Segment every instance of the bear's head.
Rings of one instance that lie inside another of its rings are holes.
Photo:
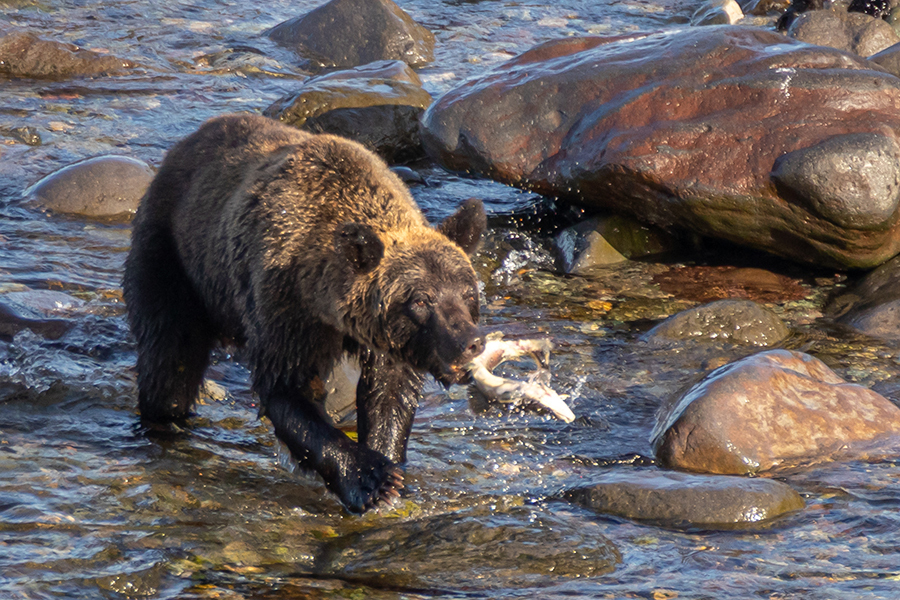
[[[487,223],[482,202],[472,199],[434,229],[418,227],[402,233],[385,243],[371,226],[357,223],[345,223],[335,234],[337,247],[361,281],[355,292],[351,292],[345,321],[357,339],[408,363],[419,371],[428,372],[445,385],[462,382],[467,377],[462,367],[483,351],[484,343],[478,326],[479,310],[479,292],[477,279],[468,256],[476,250]]]

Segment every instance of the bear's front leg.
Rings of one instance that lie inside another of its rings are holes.
[[[305,398],[283,393],[269,396],[265,402],[265,413],[273,423],[277,437],[286,444],[301,467],[317,471],[323,478],[327,487],[336,494],[350,512],[361,513],[381,502],[390,503],[399,493],[403,486],[401,473],[395,465],[383,455],[351,440],[342,432],[331,425],[320,413],[316,406]]]
[[[395,362],[385,355],[364,349],[361,353],[361,373],[357,389],[357,427],[360,444],[385,456],[395,463],[405,463],[407,445],[423,384],[423,376],[406,364]]]

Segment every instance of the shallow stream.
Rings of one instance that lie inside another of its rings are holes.
[[[18,27],[133,60],[142,66],[126,76],[70,81],[0,80],[0,131],[29,127],[41,137],[39,146],[0,135],[0,294],[17,294],[73,325],[65,335],[51,341],[26,330],[0,345],[0,597],[5,598],[563,598],[894,598],[900,596],[900,464],[893,460],[833,464],[780,476],[803,495],[807,506],[798,513],[742,531],[673,530],[599,515],[551,498],[562,489],[588,484],[609,470],[653,470],[649,437],[660,406],[709,369],[755,350],[710,343],[651,348],[639,335],[661,319],[698,303],[709,286],[663,285],[666,274],[690,272],[702,278],[708,256],[667,263],[631,263],[582,278],[558,275],[548,246],[537,234],[496,227],[475,263],[485,284],[484,325],[511,335],[552,337],[554,384],[581,418],[569,425],[535,414],[474,415],[462,387],[445,391],[433,383],[418,413],[410,445],[406,493],[393,509],[349,517],[316,479],[287,469],[267,422],[258,421],[246,370],[222,352],[207,375],[228,392],[205,399],[188,429],[166,439],[145,437],[137,426],[133,347],[123,315],[120,282],[130,227],[52,216],[19,205],[22,190],[42,176],[79,159],[109,153],[133,156],[158,165],[166,149],[212,115],[241,110],[259,111],[295,88],[306,75],[293,67],[294,59],[260,35],[265,29],[317,6],[317,1],[192,1],[0,0],[0,27]],[[678,26],[692,11],[691,3],[666,0],[529,2],[401,0],[398,4],[437,35],[436,62],[419,73],[434,96],[469,76],[546,40],[566,35],[611,34]],[[759,288],[749,293],[782,316],[794,332],[785,346],[814,354],[846,378],[900,401],[898,350],[831,325],[819,317],[828,295],[848,284],[844,275],[768,261],[763,266],[793,279],[791,292]],[[438,220],[466,197],[481,196],[495,214],[524,209],[537,201],[533,194],[424,168],[428,185],[412,189],[429,216]],[[742,267],[759,266],[761,258],[736,252],[718,263]],[[530,366],[513,364],[505,373],[522,378]]]

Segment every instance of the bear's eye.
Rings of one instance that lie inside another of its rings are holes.
[[[479,297],[477,293],[470,291],[463,296],[463,300],[467,306],[471,309],[477,309],[479,305]]]
[[[429,318],[431,311],[431,302],[426,296],[416,296],[409,302],[409,312],[412,318],[423,325]]]

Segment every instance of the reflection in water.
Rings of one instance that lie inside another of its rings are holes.
[[[808,499],[803,511],[751,532],[674,531],[599,516],[548,498],[569,487],[588,484],[609,469],[653,469],[649,439],[660,406],[711,368],[754,350],[700,342],[653,348],[639,339],[657,321],[695,303],[657,282],[672,282],[669,265],[634,263],[579,278],[559,277],[546,241],[526,231],[495,230],[475,262],[484,283],[485,326],[519,337],[551,336],[553,381],[580,419],[570,425],[532,414],[474,416],[464,389],[431,386],[416,418],[406,471],[408,491],[394,509],[349,518],[315,477],[283,469],[269,424],[258,420],[246,369],[222,353],[207,375],[228,390],[227,396],[203,400],[188,429],[153,436],[137,428],[133,357],[120,291],[122,261],[129,242],[130,227],[46,216],[18,206],[21,191],[44,175],[78,159],[107,153],[131,155],[158,165],[166,148],[211,115],[240,110],[259,111],[303,80],[293,58],[259,34],[268,27],[311,9],[318,2],[147,2],[1,3],[6,27],[19,27],[133,60],[141,66],[126,76],[71,81],[9,80],[0,85],[0,130],[29,127],[40,134],[40,146],[0,136],[0,295],[47,289],[73,298],[70,306],[45,306],[34,296],[19,296],[30,319],[60,319],[69,326],[57,337],[24,327],[0,341],[0,595],[4,598],[228,598],[359,597],[374,598],[555,596],[892,598],[898,575],[898,465],[894,462],[837,464],[789,474],[784,479]],[[540,41],[571,34],[611,34],[669,26],[694,10],[692,4],[671,0],[607,3],[566,0],[557,3],[411,0],[400,5],[437,34],[436,62],[419,72],[434,95]],[[774,307],[795,330],[787,346],[809,349],[846,377],[896,396],[897,352],[825,327],[815,320],[830,288],[813,287]],[[534,196],[487,182],[467,180],[434,168],[423,171],[428,184],[412,190],[432,220],[443,218],[465,197],[480,196],[494,212],[507,213],[534,203]],[[530,366],[511,363],[500,368],[504,376],[523,378]]]

